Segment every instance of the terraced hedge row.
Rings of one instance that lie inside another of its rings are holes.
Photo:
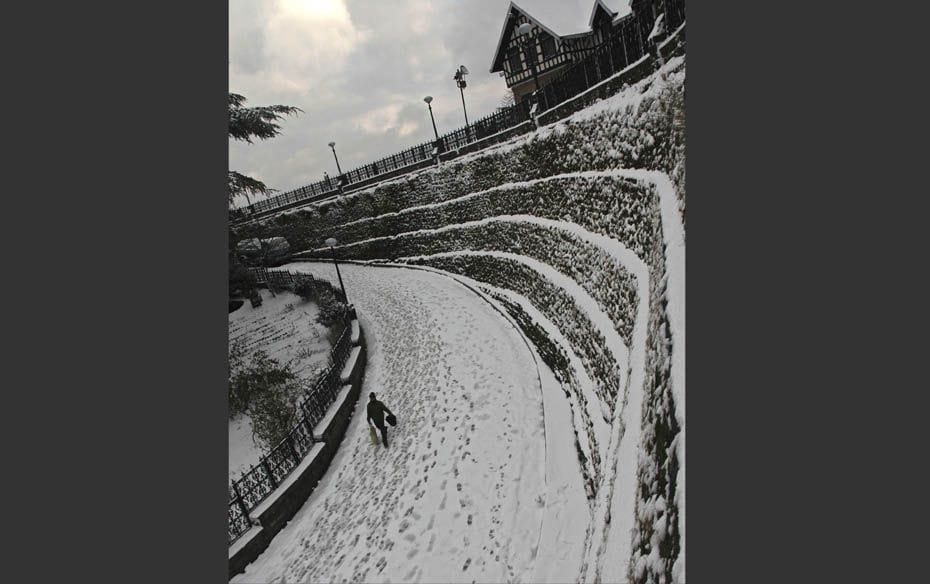
[[[490,256],[450,256],[417,259],[409,263],[428,266],[451,273],[459,274],[490,285],[515,291],[529,299],[548,319],[554,323],[569,341],[595,385],[594,389],[600,401],[599,407],[602,415],[608,422],[619,391],[620,367],[606,347],[606,341],[587,316],[567,293],[527,266],[512,260]],[[579,415],[583,422],[590,453],[591,472],[594,479],[591,496],[595,493],[601,477],[600,447],[590,417],[587,398],[576,382],[569,386],[579,406]]]
[[[510,259],[491,256],[442,256],[413,259],[410,263],[430,266],[447,272],[460,274],[479,281],[518,292],[530,299],[539,310],[554,323],[572,344],[587,371],[591,372],[605,421],[609,422],[620,388],[621,368],[606,347],[606,341],[583,310],[578,307],[570,295],[534,270],[523,264]]]
[[[612,325],[622,337],[627,347],[631,346],[635,312],[638,301],[635,279],[615,258],[598,246],[588,243],[572,233],[532,223],[500,221],[435,232],[413,233],[364,241],[340,248],[341,257],[360,260],[381,259],[395,260],[403,257],[425,255],[466,250],[509,252],[524,255],[549,265],[579,283],[597,302],[600,308],[610,316]],[[325,258],[327,252],[320,251],[315,257]]]
[[[497,188],[435,206],[413,209],[397,214],[382,216],[341,227],[337,236],[343,245],[368,239],[423,229],[433,229],[508,214],[522,214],[577,223],[592,231],[618,239],[636,254],[642,256],[652,234],[637,227],[658,211],[652,185],[632,179],[612,176],[576,177],[550,179],[524,186]]]
[[[631,581],[670,579],[672,563],[677,555],[679,536],[676,532],[678,512],[675,502],[675,478],[679,467],[672,443],[679,432],[669,380],[671,347],[666,313],[664,247],[655,194],[651,186],[624,179],[607,178],[591,179],[556,179],[532,186],[537,190],[532,197],[522,189],[502,189],[493,192],[504,194],[496,198],[490,193],[440,207],[418,210],[365,223],[377,232],[406,231],[443,226],[459,217],[463,220],[475,220],[498,214],[517,206],[511,213],[530,214],[576,222],[593,231],[619,239],[647,261],[650,271],[650,317],[647,336],[645,400],[642,418],[642,438],[645,455],[638,460],[641,489],[638,497],[634,560],[631,564]],[[558,252],[547,256],[552,248],[541,247],[518,235],[513,249],[509,248],[507,231],[485,232],[490,244],[482,245],[459,239],[452,230],[441,232],[453,245],[478,249],[493,248],[530,255],[564,271]],[[392,253],[401,250],[403,254],[441,251],[423,247],[425,235],[411,235],[400,239],[414,238],[410,249],[393,247],[408,245],[397,239],[366,243],[357,253],[369,257],[398,257]],[[472,270],[462,269],[462,274],[525,294],[542,310],[549,300],[532,295],[535,285],[507,280],[499,275],[502,270],[485,270],[488,276],[484,277]],[[592,367],[590,360],[584,365],[599,386],[605,386],[605,372]],[[562,207],[564,200],[585,197],[587,213],[572,207]],[[583,268],[571,274],[588,290],[591,283]],[[432,266],[455,272],[453,264],[432,262]],[[603,189],[605,184],[623,184],[622,190]],[[591,209],[614,208],[612,213],[593,213]],[[572,344],[577,347],[579,336],[566,334]],[[565,332],[565,321],[552,319]]]
[[[585,437],[580,437],[578,429],[573,425],[572,429],[575,437],[575,446],[582,472],[586,495],[589,500],[595,497],[599,480],[600,457],[596,447],[593,430],[589,417],[585,414],[586,408],[583,394],[580,389],[578,381],[566,354],[526,312],[521,306],[503,295],[491,292],[492,296],[507,310],[536,348],[540,356],[560,383],[574,411],[575,403],[579,404],[579,416],[586,422]],[[591,456],[586,456],[581,443],[586,439]]]
[[[236,228],[235,237],[284,235],[295,249],[311,250],[331,235],[344,244],[423,229],[434,229],[500,215],[523,214],[570,222],[619,241],[645,261],[649,269],[649,305],[640,456],[638,462],[639,485],[629,578],[631,582],[671,582],[672,566],[679,553],[676,440],[680,434],[670,382],[672,348],[667,311],[665,257],[657,193],[650,183],[617,177],[559,177],[528,184],[512,184],[579,171],[643,168],[662,171],[672,177],[683,216],[685,184],[685,136],[683,113],[685,70],[682,60],[667,68],[665,78],[654,75],[620,93],[626,101],[597,104],[533,135],[333,202],[290,211],[259,223]],[[386,258],[466,249],[511,251],[539,259],[577,280],[601,305],[625,340],[629,338],[636,297],[628,275],[611,284],[615,268],[598,271],[598,257],[576,242],[548,235],[549,244],[535,231],[488,227],[481,229],[448,230],[438,235],[413,235],[341,248],[339,252],[361,258]],[[618,366],[604,351],[604,340],[568,295],[522,264],[497,258],[457,256],[419,262],[521,293],[558,326],[582,360],[604,403],[616,404]],[[508,308],[538,348],[546,345],[543,332]],[[592,460],[582,466],[600,477],[602,461]],[[583,260],[567,266],[571,248]],[[583,431],[595,444],[589,419]],[[555,351],[539,349],[557,362]],[[406,211],[410,206],[444,204]]]
[[[611,99],[626,97],[629,104],[598,109],[597,105],[535,134],[530,138],[478,153],[435,169],[428,170],[320,205],[313,205],[285,212],[256,223],[234,228],[235,239],[258,236],[279,235],[286,236],[295,250],[318,247],[327,236],[340,237],[339,226],[349,222],[394,212],[413,206],[436,203],[509,183],[526,181],[571,172],[620,168],[643,168],[665,172],[672,178],[684,211],[685,163],[684,90],[685,72],[684,61],[677,58],[666,72],[666,79],[652,75]]]
[[[677,476],[679,465],[675,444],[681,430],[675,414],[676,406],[670,383],[672,343],[667,312],[667,297],[664,247],[654,245],[645,260],[650,267],[650,299],[642,421],[641,448],[637,471],[640,488],[637,495],[636,510],[637,514],[633,532],[633,556],[631,560],[629,578],[631,582],[672,582],[673,565],[680,552],[680,536],[678,532],[679,510],[676,500]]]

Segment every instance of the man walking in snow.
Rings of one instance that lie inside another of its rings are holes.
[[[376,399],[376,394],[373,392],[369,394],[369,401],[367,407],[367,418],[368,422],[380,430],[382,437],[382,441],[385,447],[388,447],[387,435],[387,431],[384,420],[384,413],[386,412],[391,416],[393,416],[392,412],[380,401]]]

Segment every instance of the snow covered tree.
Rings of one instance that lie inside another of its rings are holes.
[[[296,421],[297,413],[296,403],[303,390],[303,384],[289,363],[283,365],[259,349],[248,357],[242,344],[232,343],[229,350],[230,367],[229,376],[229,409],[230,419],[245,413],[250,417],[253,431],[253,441],[263,449],[270,450],[290,431]]]
[[[497,109],[500,110],[509,108],[515,105],[515,100],[512,91],[508,90],[500,99],[498,103]]]
[[[253,143],[252,138],[264,140],[277,136],[281,131],[279,123],[285,115],[295,115],[303,112],[298,107],[279,105],[248,107],[243,106],[247,98],[239,94],[229,93],[228,109],[229,117],[229,137],[238,140]],[[261,181],[230,170],[228,174],[228,194],[230,207],[236,196],[243,195],[251,203],[250,195],[267,193],[271,190]]]

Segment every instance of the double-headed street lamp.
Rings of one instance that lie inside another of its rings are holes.
[[[453,77],[460,91],[462,99],[463,109],[465,120],[466,128],[469,126],[465,104],[464,95],[464,88],[467,86],[465,76],[470,73],[464,65],[461,65],[456,71]]]
[[[337,276],[340,284],[345,302],[348,306],[348,301],[345,289],[339,268],[334,247],[337,243],[337,239],[330,237],[323,243],[331,249],[334,264],[337,272]]]

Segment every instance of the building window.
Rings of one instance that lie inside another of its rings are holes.
[[[509,51],[508,59],[509,61],[511,74],[517,73],[523,69],[519,49],[512,47]]]
[[[543,59],[548,59],[556,55],[556,47],[554,38],[547,34],[542,36],[541,43]]]

